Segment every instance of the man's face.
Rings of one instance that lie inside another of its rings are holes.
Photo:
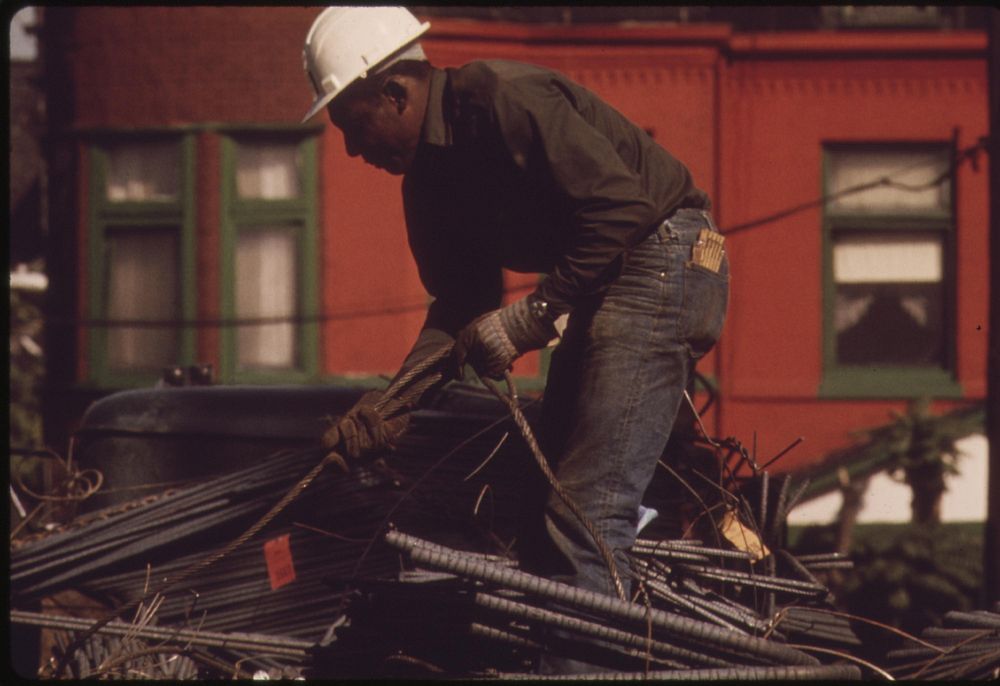
[[[384,93],[368,94],[345,92],[328,106],[328,113],[333,124],[341,130],[344,136],[346,151],[350,157],[361,156],[367,163],[395,175],[404,174],[409,168],[414,158],[419,138],[419,126],[415,130],[412,121],[412,116],[405,104],[400,108],[399,103]]]

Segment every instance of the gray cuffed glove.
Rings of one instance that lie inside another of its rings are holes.
[[[407,430],[410,414],[408,408],[404,408],[401,414],[391,418],[384,417],[382,413],[374,407],[383,395],[381,391],[373,390],[365,393],[353,407],[326,431],[322,439],[322,444],[328,449],[337,451],[345,456],[356,460],[375,452],[394,447],[395,441]]]
[[[553,318],[545,302],[530,295],[511,304],[478,317],[460,331],[456,339],[453,354],[457,378],[463,378],[462,369],[467,362],[482,376],[498,379],[510,368],[514,360],[529,351],[541,348],[558,335]]]

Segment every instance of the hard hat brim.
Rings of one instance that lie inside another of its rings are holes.
[[[377,73],[397,60],[399,55],[403,54],[417,43],[430,27],[430,22],[424,22],[410,40],[367,70],[369,76]],[[343,84],[338,90],[318,96],[300,122],[304,124],[329,105],[332,100],[342,93],[352,84],[365,74],[360,74],[349,81]]]
[[[341,90],[326,94],[322,97],[316,99],[300,123],[304,124],[310,120],[330,103],[337,95],[344,91],[343,87]]]

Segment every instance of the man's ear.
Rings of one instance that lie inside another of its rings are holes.
[[[385,83],[383,87],[383,95],[390,100],[398,113],[402,113],[407,107],[409,96],[409,92],[405,84],[396,78],[390,78]]]

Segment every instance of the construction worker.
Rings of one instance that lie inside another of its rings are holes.
[[[309,31],[304,50],[305,67],[316,94],[305,120],[324,110],[343,134],[348,153],[403,179],[402,191],[409,242],[423,283],[433,299],[423,327],[402,371],[452,341],[455,374],[467,364],[482,376],[499,378],[519,356],[560,339],[552,354],[542,410],[541,443],[563,489],[593,523],[604,544],[613,551],[626,551],[635,540],[640,502],[668,439],[696,361],[715,344],[723,325],[728,299],[728,262],[709,213],[709,197],[696,187],[687,168],[641,129],[588,90],[553,70],[509,61],[475,61],[459,68],[437,69],[428,62],[418,40],[429,27],[402,7],[339,7],[323,10]],[[522,565],[558,580],[601,593],[615,594],[612,579],[593,539],[559,496],[549,493],[536,526],[539,543],[522,552]],[[325,435],[325,443],[355,458],[385,448],[405,429],[405,421],[386,422],[373,407],[377,394],[369,394]],[[533,292],[504,306],[501,268],[544,275]],[[589,672],[588,664],[543,655],[541,673]],[[569,315],[561,336],[555,324],[560,315]],[[620,576],[627,578],[627,567],[619,560]]]

